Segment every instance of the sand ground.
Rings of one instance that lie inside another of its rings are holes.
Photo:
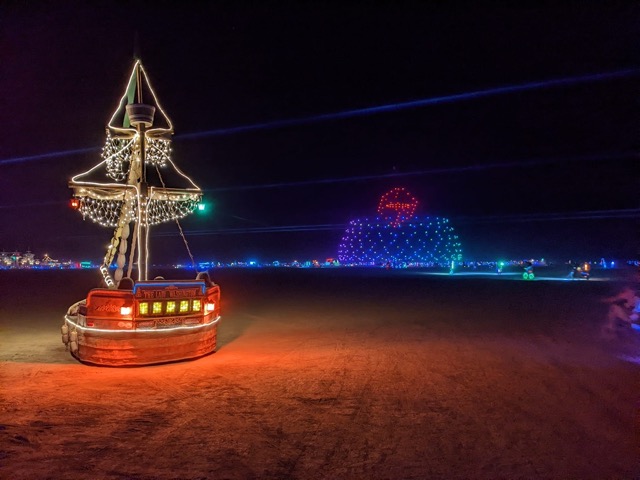
[[[215,271],[214,278],[222,287],[224,308],[217,353],[194,361],[140,368],[104,368],[81,365],[66,352],[58,334],[65,308],[97,282],[94,272],[0,272],[2,295],[0,305],[0,479],[306,479],[640,479],[640,332],[621,329],[610,336],[600,333],[608,307],[600,299],[621,288],[620,282],[510,281],[496,278],[429,276],[401,272],[330,270],[228,270]]]

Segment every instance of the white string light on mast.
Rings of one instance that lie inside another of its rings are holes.
[[[173,133],[173,125],[159,103],[139,60],[134,66],[124,93],[108,124],[106,139],[101,155],[102,161],[87,171],[72,178],[70,186],[74,191],[74,205],[84,217],[102,226],[116,229],[109,253],[115,249],[123,225],[133,222],[143,228],[184,218],[196,210],[202,196],[202,190],[174,164],[171,158],[172,151],[170,138]],[[164,185],[154,185],[147,180],[142,172],[156,170],[159,175],[160,169],[171,170],[173,174],[187,182],[187,187],[177,188]],[[151,112],[147,123],[142,127],[140,117],[135,115],[141,108]],[[144,102],[142,96],[143,87],[147,98],[150,102]],[[140,189],[141,182],[145,183],[144,189]],[[112,258],[108,252],[106,259]],[[157,112],[154,120],[153,110]],[[104,175],[102,180],[98,175]]]

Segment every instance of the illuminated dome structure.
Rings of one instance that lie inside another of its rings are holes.
[[[376,217],[351,220],[339,246],[338,259],[344,265],[372,266],[377,265],[406,266],[449,266],[452,261],[461,261],[461,245],[448,219],[439,217],[418,217],[414,215],[419,202],[405,188],[395,188],[381,196]]]

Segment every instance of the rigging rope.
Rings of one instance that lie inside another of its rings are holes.
[[[196,264],[185,235],[181,226],[178,218],[175,218],[175,221],[178,227],[179,231],[184,243],[191,260],[192,266],[196,270]],[[155,168],[161,183],[162,183],[163,188],[166,188],[165,184],[159,169],[159,167],[156,163]]]

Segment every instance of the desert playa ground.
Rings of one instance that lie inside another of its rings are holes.
[[[59,335],[64,310],[98,282],[95,271],[36,272],[0,271],[0,479],[393,479],[640,479],[640,332],[622,328],[611,334],[601,332],[608,306],[601,299],[618,292],[629,279],[620,278],[609,281],[517,280],[517,275],[427,275],[420,272],[336,269],[298,270],[224,269],[212,272],[223,292],[223,315],[216,353],[194,361],[138,368],[101,368],[80,364],[66,352]]]

